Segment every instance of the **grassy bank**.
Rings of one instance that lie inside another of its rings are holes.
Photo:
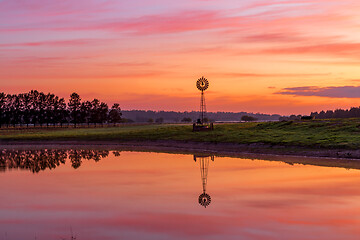
[[[59,140],[84,141],[110,141],[114,142],[135,141],[168,140],[218,143],[263,144],[287,146],[298,146],[316,148],[360,149],[360,119],[335,119],[333,120],[319,120],[299,122],[277,122],[255,123],[221,124],[215,125],[215,130],[210,132],[192,132],[192,126],[188,125],[170,125],[165,124],[159,125],[126,126],[113,128],[69,129],[41,129],[13,130],[0,130],[0,141],[3,143],[15,141],[45,141],[50,140],[55,141]]]

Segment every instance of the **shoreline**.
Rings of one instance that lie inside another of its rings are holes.
[[[360,150],[312,148],[308,148],[297,146],[292,146],[274,145],[258,143],[248,144],[226,143],[211,143],[203,142],[181,141],[170,140],[144,141],[88,141],[81,140],[77,141],[68,141],[50,140],[48,141],[0,141],[0,149],[17,148],[30,148],[43,149],[44,147],[53,148],[80,148],[78,147],[87,148],[116,148],[153,151],[165,152],[194,153],[205,153],[217,155],[236,156],[242,155],[257,156],[267,156],[309,158],[325,158],[349,160],[360,160]]]
[[[322,167],[332,167],[348,169],[360,170],[360,157],[355,158],[351,158],[345,153],[346,157],[342,157],[338,154],[332,157],[335,150],[325,152],[329,150],[317,151],[305,151],[305,148],[300,151],[284,151],[284,148],[281,148],[282,152],[275,151],[264,146],[255,148],[254,146],[245,146],[238,144],[222,144],[170,141],[141,141],[125,142],[103,141],[37,141],[29,142],[27,141],[5,142],[0,141],[0,155],[2,150],[30,150],[52,149],[101,150],[128,152],[147,152],[192,155],[212,155],[216,157],[226,157],[242,159],[247,159],[259,161],[269,161],[280,162],[291,165],[308,165]],[[360,150],[355,153],[360,155]]]

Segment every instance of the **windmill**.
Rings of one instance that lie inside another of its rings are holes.
[[[209,166],[209,162],[210,160],[214,161],[214,156],[207,155],[203,156],[199,155],[194,155],[194,159],[195,163],[199,159],[201,176],[202,181],[203,193],[199,195],[198,201],[200,205],[204,206],[205,208],[211,203],[211,199],[210,195],[206,193],[207,182],[208,170]]]
[[[204,92],[209,86],[209,82],[206,78],[202,77],[201,78],[197,80],[196,84],[197,88],[201,91],[200,111],[200,115],[201,123],[202,125],[204,123],[204,119],[206,114],[206,106]]]
[[[195,125],[195,122],[193,125],[193,131],[200,131],[213,130],[213,124],[207,125],[203,124],[207,121],[205,121],[206,117],[206,107],[204,91],[208,89],[209,85],[209,81],[206,78],[202,77],[197,80],[196,85],[197,89],[201,91],[200,110],[200,117]]]

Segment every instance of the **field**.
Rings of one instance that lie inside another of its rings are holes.
[[[45,141],[107,141],[116,142],[139,141],[171,140],[185,142],[235,143],[242,144],[261,144],[281,146],[292,146],[312,148],[339,149],[360,149],[360,119],[333,119],[330,120],[296,121],[278,122],[267,122],[257,123],[253,122],[230,124],[216,124],[214,131],[208,132],[192,132],[192,125],[187,125],[165,124],[153,125],[123,126],[119,127],[66,129],[52,128],[16,130],[6,129],[0,129],[0,141],[3,143],[22,141],[20,142]]]

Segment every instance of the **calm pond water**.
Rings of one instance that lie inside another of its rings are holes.
[[[200,155],[186,155],[161,153],[76,150],[47,150],[37,151],[3,150],[0,156],[0,239],[15,240],[36,239],[41,240],[77,238],[77,240],[160,239],[268,239],[316,240],[323,239],[360,239],[360,170],[306,165],[290,165],[283,162],[221,157]],[[199,196],[204,193],[203,187],[208,195]]]

